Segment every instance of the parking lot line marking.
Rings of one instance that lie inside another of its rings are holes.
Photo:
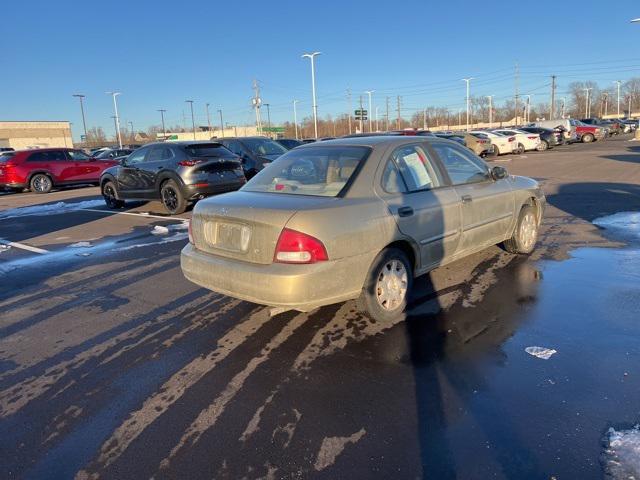
[[[44,249],[39,248],[28,245],[15,242],[11,242],[3,240],[0,239],[0,243],[9,246],[16,248],[21,249],[35,253],[41,254],[45,254],[49,253],[49,251]]]
[[[165,216],[153,215],[144,213],[126,212],[115,212],[110,210],[88,209],[82,209],[78,211],[87,211],[103,213],[123,215],[137,216],[149,218],[155,218],[165,220],[186,220],[181,217]]]

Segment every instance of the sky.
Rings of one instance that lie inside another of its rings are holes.
[[[80,137],[82,122],[76,93],[84,94],[88,127],[102,126],[108,135],[113,135],[113,102],[107,91],[119,91],[119,113],[123,127],[132,122],[136,130],[160,124],[159,108],[167,109],[166,124],[190,124],[190,109],[184,100],[193,99],[196,124],[207,125],[205,103],[210,103],[211,124],[220,125],[217,110],[222,108],[225,124],[250,124],[256,120],[251,105],[253,79],[259,81],[263,102],[270,104],[272,124],[293,119],[293,99],[298,99],[298,119],[311,115],[310,61],[300,57],[305,52],[322,51],[316,59],[316,78],[319,116],[343,114],[349,109],[347,89],[352,91],[352,109],[356,107],[364,90],[373,90],[373,105],[382,111],[388,95],[394,108],[396,95],[401,95],[404,117],[428,105],[447,106],[453,111],[465,106],[465,83],[460,79],[472,76],[471,95],[493,95],[497,104],[513,96],[515,64],[520,65],[520,92],[533,95],[532,103],[548,102],[550,75],[557,75],[559,98],[571,81],[594,80],[606,88],[613,81],[640,76],[640,24],[629,24],[630,19],[640,17],[640,4],[631,0],[563,2],[543,0],[528,2],[453,0],[445,2],[313,1],[242,1],[176,2],[131,0],[89,1],[5,1],[2,9],[0,97],[0,120],[71,120],[75,139]]]

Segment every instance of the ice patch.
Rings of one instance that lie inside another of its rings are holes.
[[[151,233],[155,235],[165,235],[169,233],[169,229],[167,227],[163,226],[155,226],[152,231]]]
[[[606,477],[615,480],[619,480],[640,479],[640,425],[636,425],[633,429],[617,431],[611,427],[604,438],[605,449],[602,457],[602,461]]]
[[[640,240],[640,212],[620,212],[615,214],[594,219],[592,223],[597,226],[608,230],[615,234],[631,240]]]
[[[90,242],[86,241],[82,241],[80,242],[79,242],[68,245],[69,248],[89,248],[93,247],[93,244]]]
[[[552,349],[536,346],[531,346],[524,349],[529,354],[538,358],[547,360],[553,355],[558,352],[554,349]]]
[[[67,203],[62,201],[57,203],[16,208],[7,210],[0,212],[0,220],[25,216],[41,216],[61,214],[74,211],[91,208],[94,208],[105,205],[104,200],[86,200],[86,201]]]
[[[185,221],[179,224],[175,224],[164,226],[156,225],[151,232],[152,234],[157,235],[166,235],[172,232],[176,232],[188,230],[188,221]]]
[[[156,246],[173,242],[180,241],[188,240],[188,233],[184,232],[185,233],[177,233],[169,237],[167,237],[160,241],[144,243],[140,244],[136,244],[124,247],[117,249],[117,251],[126,251],[138,248],[150,246]]]
[[[0,244],[0,253],[1,253],[5,252],[11,249],[11,247],[10,245]]]
[[[91,256],[91,253],[85,252],[80,252],[82,253],[77,253],[75,254],[76,256],[85,257]]]

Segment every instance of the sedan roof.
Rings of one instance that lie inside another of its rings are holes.
[[[419,142],[430,141],[438,138],[436,137],[424,136],[405,136],[383,135],[377,136],[370,136],[354,137],[340,138],[332,140],[326,140],[319,143],[311,143],[303,144],[295,149],[322,147],[327,146],[362,146],[375,147],[381,145],[400,145]]]

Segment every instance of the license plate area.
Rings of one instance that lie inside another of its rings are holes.
[[[248,249],[251,236],[251,228],[246,225],[236,223],[218,222],[206,222],[204,230],[205,241],[211,246],[215,248],[225,250],[231,252],[238,252],[245,253]]]

